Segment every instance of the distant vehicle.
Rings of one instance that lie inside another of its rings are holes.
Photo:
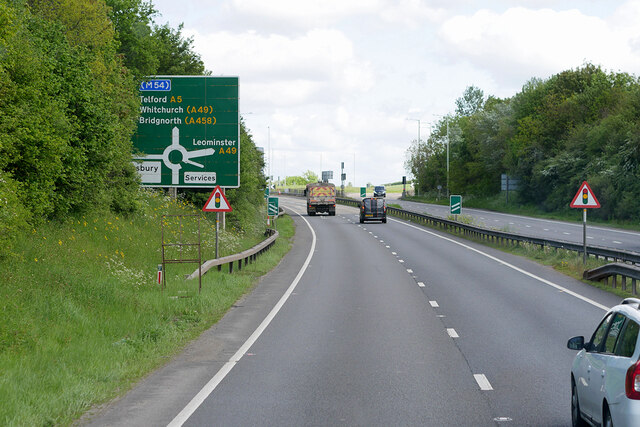
[[[305,194],[307,203],[307,214],[311,216],[315,215],[317,213],[327,213],[331,216],[335,216],[336,198],[336,192],[335,185],[331,183],[325,183],[320,182],[314,183],[307,184],[304,194]]]
[[[571,400],[572,426],[581,426],[589,425],[598,426],[638,426],[640,422],[640,347],[638,343],[640,327],[640,299],[628,298],[608,312],[595,330],[589,342],[585,343],[584,336],[572,337],[567,344],[568,348],[579,351],[574,360],[571,371],[571,382],[572,396]]]
[[[381,185],[382,186],[375,186],[374,188],[373,197],[386,197],[386,193],[385,186]]]
[[[383,223],[387,223],[386,214],[386,204],[384,198],[379,198],[374,197],[370,198],[364,198],[361,203],[360,210],[360,223],[364,223],[366,221],[380,221]]]

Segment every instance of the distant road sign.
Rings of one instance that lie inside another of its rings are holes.
[[[578,191],[571,202],[570,207],[575,208],[600,208],[601,206],[590,187],[588,183],[585,180],[581,185]]]
[[[267,216],[274,217],[278,216],[279,208],[279,198],[277,197],[268,197]]]
[[[361,187],[360,190],[360,196],[361,198],[365,198],[366,196],[366,187]]]
[[[461,214],[462,200],[462,199],[461,195],[450,195],[450,214],[455,215]]]

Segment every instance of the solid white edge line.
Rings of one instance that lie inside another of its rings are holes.
[[[481,390],[486,391],[494,390],[493,389],[490,383],[484,374],[474,374],[474,378],[478,384]]]
[[[539,281],[549,286],[553,287],[592,305],[605,311],[609,311],[609,307],[603,305],[568,289],[535,275],[502,260],[458,241],[435,233],[402,221],[391,219],[391,220],[431,235],[438,238],[445,240],[460,246],[484,256],[496,262],[521,273],[529,277]]]
[[[315,249],[316,241],[316,235],[313,229],[307,220],[295,210],[288,208],[299,216],[304,220],[311,231],[312,235],[312,244],[308,255],[302,267],[288,289],[271,311],[254,332],[240,348],[209,381],[184,408],[168,425],[168,427],[175,427],[182,426],[204,401],[209,396],[255,342],[264,331],[277,314],[294,290],[309,265]]]

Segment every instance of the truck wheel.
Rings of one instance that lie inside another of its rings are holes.
[[[382,223],[386,223],[387,221],[386,217],[382,219]]]

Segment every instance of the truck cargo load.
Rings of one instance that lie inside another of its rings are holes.
[[[305,194],[307,202],[307,214],[311,216],[315,215],[317,213],[327,213],[331,216],[335,216],[336,196],[336,192],[335,185],[330,183],[311,183],[306,185]]]

